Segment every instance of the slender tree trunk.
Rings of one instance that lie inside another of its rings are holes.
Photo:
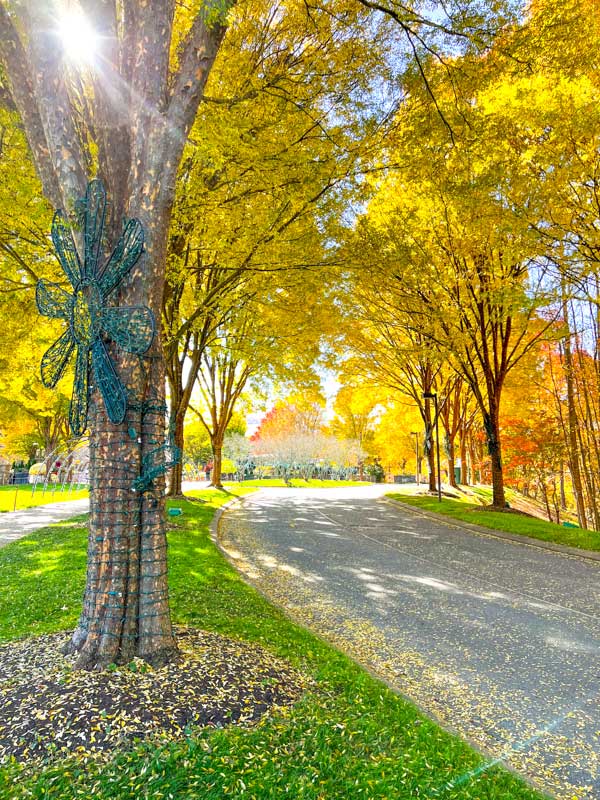
[[[560,503],[559,492],[557,491],[556,480],[555,476],[552,480],[552,498],[555,517],[556,524],[560,524]]]
[[[447,459],[448,469],[448,482],[452,487],[457,488],[457,484],[455,474],[455,450],[454,441],[453,437],[448,437],[447,445],[448,449]]]
[[[177,348],[172,346],[171,351],[166,358],[166,371],[169,389],[169,418],[171,428],[170,432],[175,446],[181,454],[183,454],[184,442],[183,426],[185,410],[181,413],[184,392],[182,380],[182,374],[183,366],[179,359]],[[182,495],[183,458],[180,458],[170,471],[167,492],[168,496],[174,497]],[[167,286],[164,291],[169,291]]]
[[[491,461],[491,470],[493,501],[493,507],[502,508],[506,507],[506,502],[501,454],[501,449],[499,433],[499,423],[497,411],[494,407],[490,413],[484,413],[483,418],[487,439],[488,451]]]
[[[184,424],[186,414],[189,408],[193,387],[197,377],[202,350],[196,344],[196,348],[187,363],[188,369],[185,385],[183,379],[183,367],[184,361],[179,359],[178,351],[170,353],[167,365],[168,369],[167,373],[170,397],[170,410],[169,417],[172,422],[172,428],[170,432],[175,446],[181,455],[170,472],[169,488],[168,492],[169,496],[179,496],[183,494],[182,488],[183,472],[183,455],[185,447]]]
[[[567,509],[567,504],[565,486],[565,475],[564,464],[565,463],[561,462],[560,469],[560,506],[561,510],[566,511]]]
[[[474,439],[470,434],[468,446],[469,460],[469,484],[475,484],[480,482],[480,476],[478,476],[476,468],[476,451]]]
[[[429,491],[433,492],[437,491],[436,471],[435,462],[435,451],[434,430],[428,405],[426,403],[425,412],[425,438],[429,443],[428,449],[424,447],[426,454],[426,458],[428,466],[428,477]]]
[[[460,439],[460,448],[461,470],[461,479],[460,481],[462,485],[468,485],[467,453],[466,441],[466,437],[461,430]]]
[[[216,437],[211,439],[211,443],[213,456],[213,467],[211,475],[211,485],[215,488],[222,490],[223,489],[222,480],[222,451],[223,441],[222,437]]]
[[[567,326],[567,334],[565,338],[563,351],[564,355],[565,376],[567,389],[567,407],[569,454],[569,469],[571,473],[573,489],[576,505],[579,526],[587,529],[587,519],[580,463],[579,434],[579,424],[575,400],[573,369],[573,361],[571,347],[568,311],[568,306],[564,298],[563,303],[563,311],[564,321]]]
[[[183,494],[182,484],[183,478],[183,455],[177,461],[170,471],[168,492],[168,496],[177,497]],[[178,409],[172,418],[175,421],[173,426],[172,433],[174,443],[180,453],[183,454],[184,448],[184,416]]]
[[[553,517],[551,511],[548,494],[547,486],[542,477],[538,482],[541,492],[543,501],[546,508],[546,513],[549,521],[553,523]]]

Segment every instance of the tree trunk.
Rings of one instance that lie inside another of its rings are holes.
[[[428,477],[429,491],[433,492],[437,492],[437,484],[435,462],[435,451],[433,447],[432,447],[427,455],[428,473]]]
[[[431,418],[430,404],[426,400],[424,408],[425,435],[424,450],[428,465],[429,474],[428,479],[429,487],[429,491],[433,492],[437,491],[435,459],[434,427]]]
[[[483,418],[487,439],[488,451],[491,461],[491,470],[493,501],[493,507],[502,508],[506,507],[506,502],[504,486],[499,429],[498,415],[495,409],[492,409],[491,413],[484,413]]]
[[[564,463],[561,462],[560,469],[560,507],[562,511],[567,511],[567,504],[565,486],[565,478]]]
[[[555,476],[552,480],[552,498],[556,524],[560,524],[560,499],[556,484],[556,480]]]
[[[75,79],[66,70],[64,55],[53,31],[57,9],[55,2],[17,4],[11,12],[0,2],[0,60],[22,120],[45,195],[53,205],[71,212],[85,189],[90,164],[90,143],[110,201],[105,236],[114,246],[123,215],[140,220],[144,230],[144,250],[111,298],[111,305],[149,307],[160,329],[166,262],[167,239],[178,166],[210,72],[225,33],[224,14],[217,13],[209,26],[203,14],[195,14],[179,48],[177,69],[170,75],[174,4],[168,0],[155,0],[151,3],[82,3],[96,30],[101,32],[101,70],[81,70]],[[127,662],[134,654],[159,665],[177,655],[168,608],[164,503],[165,413],[165,361],[158,333],[148,353],[133,356],[109,347],[110,357],[129,398],[124,422],[111,424],[90,374],[90,515],[87,580],[83,610],[69,649],[79,652],[79,667],[100,668],[111,662]],[[71,277],[73,285],[87,276],[77,268]],[[78,380],[83,398],[89,376]],[[104,219],[103,212],[95,216],[96,222]]]
[[[468,485],[468,478],[467,457],[466,436],[461,432],[460,439],[460,447],[461,469],[461,477],[460,481],[462,485]]]
[[[543,501],[546,508],[547,518],[548,516],[548,521],[553,522],[553,519],[550,506],[547,486],[544,480],[540,479],[539,484]]]
[[[88,546],[88,570],[82,615],[68,649],[79,652],[78,667],[101,668],[111,663],[125,663],[138,655],[158,667],[172,659],[177,651],[172,632],[168,602],[166,540],[164,518],[163,481],[156,481],[143,493],[132,491],[132,486],[142,469],[142,439],[160,441],[164,435],[164,411],[159,398],[153,399],[142,408],[129,411],[125,422],[117,426],[108,421],[96,398],[90,433],[90,473],[95,476],[90,489],[90,520]],[[130,435],[133,430],[140,434],[139,439]]]
[[[481,476],[476,467],[477,460],[475,444],[471,435],[469,442],[468,453],[469,451],[469,483],[472,484],[481,483]]]
[[[184,444],[183,425],[185,412],[181,415],[180,411],[182,403],[183,391],[181,376],[181,366],[175,349],[175,354],[166,361],[166,367],[169,390],[169,418],[171,428],[170,432],[175,446],[181,454],[183,454]],[[180,458],[170,471],[167,492],[168,496],[174,497],[182,495],[183,458]]]
[[[165,478],[165,422],[166,412],[164,359],[158,330],[153,343],[142,359],[111,347],[111,356],[129,394],[127,413],[123,424],[109,422],[99,391],[92,385],[89,421],[90,437],[90,513],[87,580],[82,614],[68,649],[79,652],[78,667],[100,669],[111,663],[126,663],[136,655],[155,665],[162,665],[175,657],[177,650],[171,624],[168,599],[166,530],[164,510]],[[156,207],[146,225],[147,257],[145,267],[146,281],[130,280],[121,291],[120,300],[123,305],[147,305],[160,314],[161,272],[164,262],[169,209]]]
[[[507,504],[505,496],[503,476],[503,471],[500,453],[497,452],[491,455],[492,490],[493,494],[493,506],[499,508],[505,508]]]
[[[211,486],[222,491],[223,487],[221,478],[222,474],[222,451],[223,439],[212,439],[211,443],[213,456],[213,467],[211,475]]]
[[[454,437],[447,437],[447,448],[448,482],[453,488],[457,488],[457,484],[455,474],[455,454]]]
[[[174,418],[175,422],[172,432],[173,440],[176,447],[182,455],[171,469],[169,479],[168,496],[175,497],[181,496],[183,492],[182,486],[183,474],[184,431],[183,415],[176,413]]]
[[[569,452],[568,460],[576,506],[579,526],[587,529],[587,519],[583,486],[580,464],[579,433],[579,423],[575,401],[575,396],[573,374],[573,361],[571,347],[568,308],[565,298],[563,300],[563,311],[564,321],[567,326],[567,334],[564,341],[564,352],[565,374],[567,389],[567,408]]]

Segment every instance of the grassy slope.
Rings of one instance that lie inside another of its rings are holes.
[[[70,490],[67,486],[63,492],[59,486],[53,491],[51,485],[44,493],[42,485],[35,487],[31,485],[24,484],[13,486],[0,486],[0,512],[9,512],[15,510],[15,497],[16,499],[16,510],[53,503],[81,499],[88,496],[88,488]]]
[[[483,759],[455,737],[450,736],[330,646],[295,625],[244,582],[213,546],[207,528],[215,508],[229,498],[223,493],[205,492],[206,505],[177,502],[185,510],[170,535],[170,581],[174,621],[201,627],[244,639],[260,642],[315,677],[318,685],[297,706],[250,729],[201,730],[183,743],[149,744],[119,755],[106,765],[61,762],[29,775],[13,764],[0,771],[0,799],[15,800],[26,797],[53,800],[76,798],[207,800],[214,798],[341,798],[395,799],[416,797],[482,800],[540,800],[541,796],[510,774],[497,767],[478,775]],[[0,550],[0,639],[74,626],[84,582],[86,532],[83,527],[72,522],[41,531]],[[444,788],[450,780],[456,782],[454,788]]]
[[[386,496],[422,509],[442,514],[463,521],[468,522],[492,529],[530,537],[586,550],[600,551],[600,533],[576,528],[568,528],[541,519],[515,514],[485,510],[479,505],[463,501],[444,498],[439,502],[436,496],[420,495],[411,495],[400,492],[393,492]]]

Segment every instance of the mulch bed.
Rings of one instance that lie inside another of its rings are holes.
[[[220,727],[231,724],[243,725],[257,721],[271,709],[292,704],[310,684],[309,680],[261,647],[199,630],[181,628],[176,631],[182,659],[157,670],[137,659],[129,665],[100,672],[74,671],[72,667],[76,657],[63,655],[60,650],[69,637],[68,633],[46,635],[0,645],[0,765],[12,757],[21,762],[75,754],[80,757],[102,755],[151,737],[166,736],[173,739],[186,737],[197,726]]]

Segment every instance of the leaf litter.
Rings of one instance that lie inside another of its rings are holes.
[[[9,761],[28,762],[75,755],[83,759],[113,754],[115,749],[130,746],[150,738],[184,739],[198,727],[245,726],[254,723],[275,710],[293,704],[311,684],[310,680],[262,647],[192,628],[175,628],[181,659],[156,670],[139,658],[124,666],[110,665],[104,672],[90,672],[72,669],[77,655],[66,655],[61,652],[69,637],[68,633],[52,634],[0,644],[0,765]]]

